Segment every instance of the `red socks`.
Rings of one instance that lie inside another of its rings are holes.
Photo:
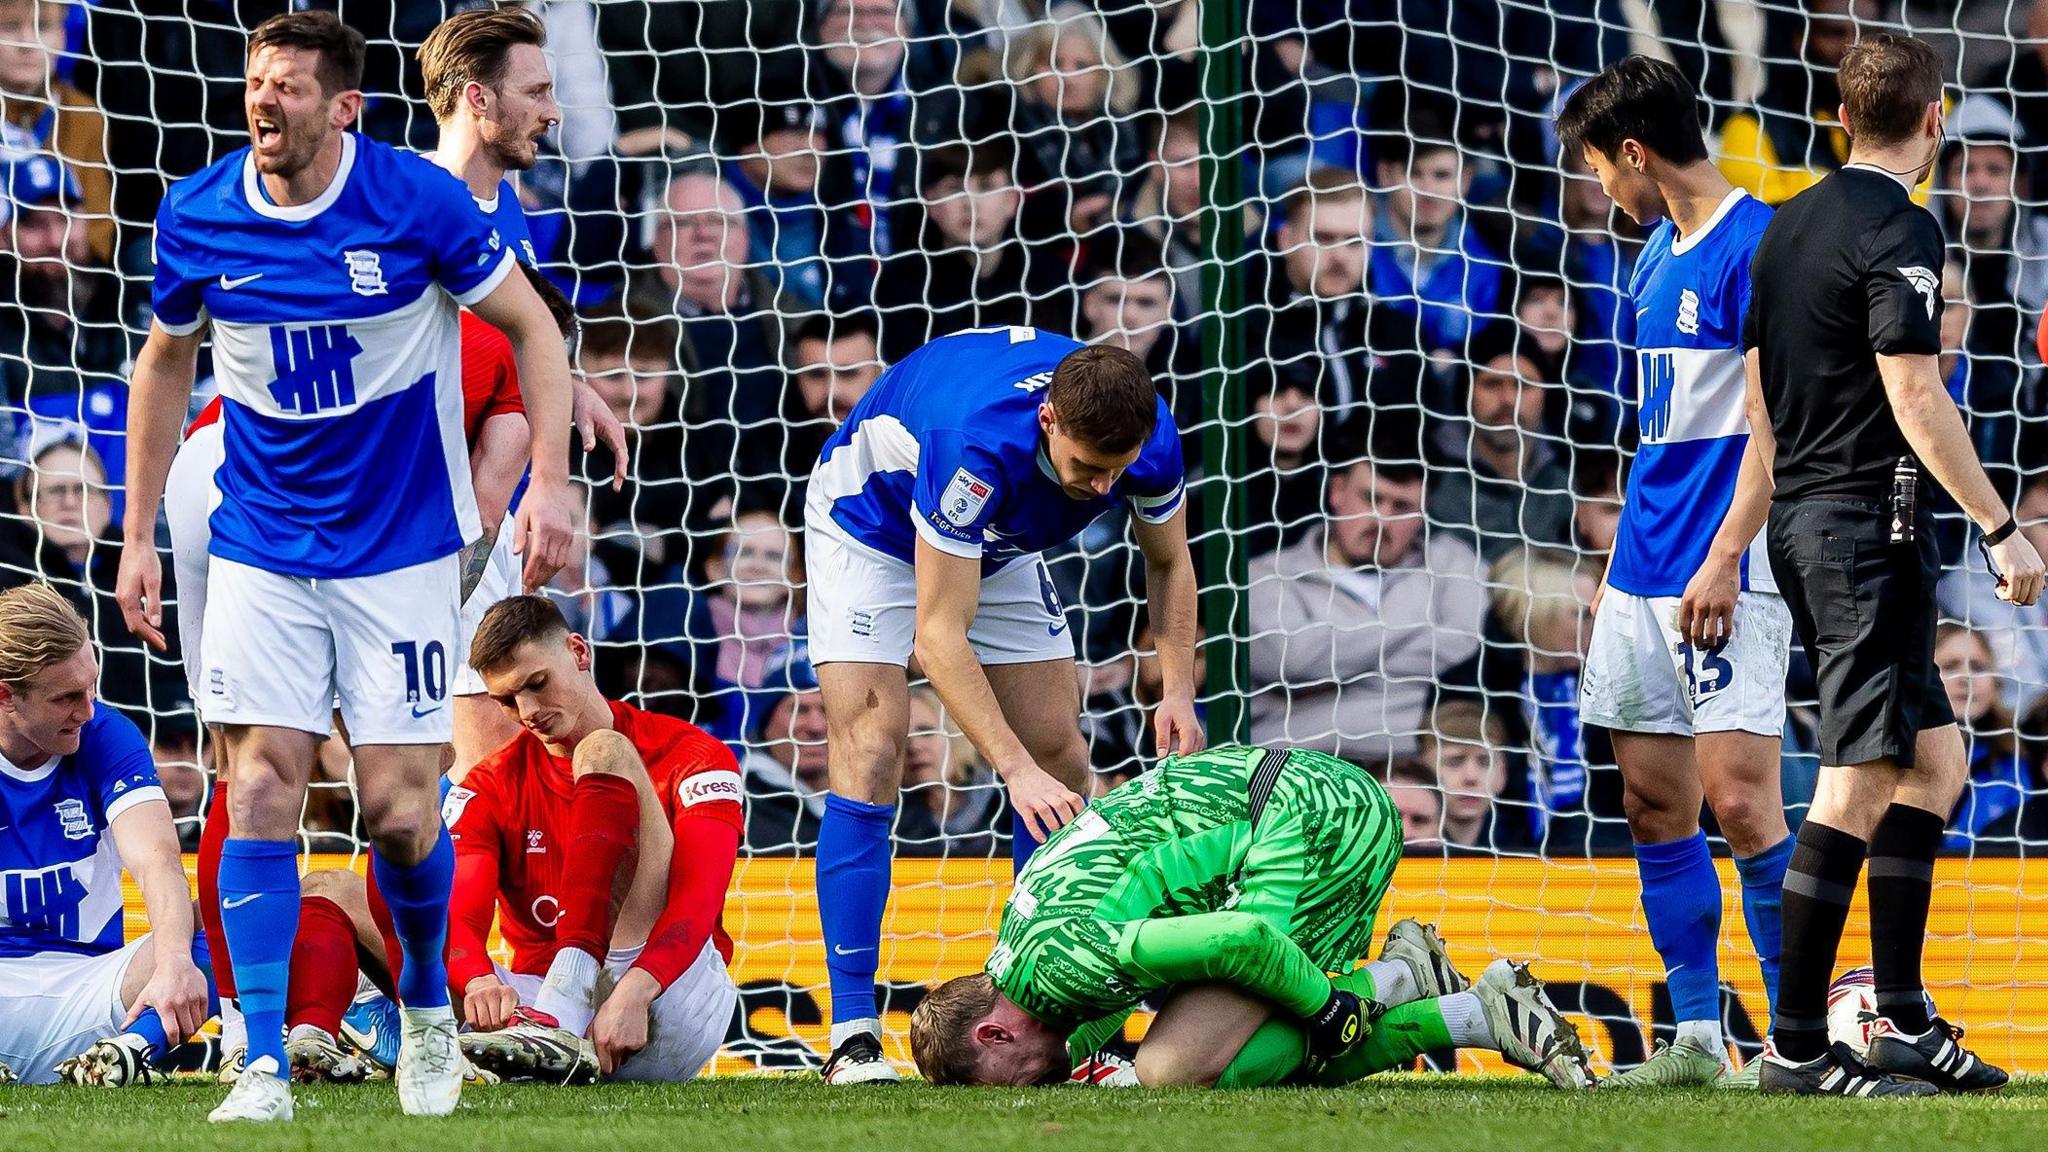
[[[590,773],[577,779],[572,793],[569,846],[562,876],[562,910],[556,926],[556,942],[559,948],[576,948],[602,962],[608,950],[612,926],[614,889],[624,890],[637,863],[638,792],[631,780],[605,773]]]
[[[199,912],[213,962],[215,979],[219,996],[224,999],[236,998],[237,991],[221,914],[218,880],[223,849],[230,833],[225,780],[216,779],[202,827],[202,834],[197,853],[197,883],[199,895]]]
[[[342,1019],[357,992],[358,971],[355,929],[345,912],[331,899],[311,895],[301,900],[298,930],[292,946],[285,1013],[287,1028],[309,1023],[332,1035],[338,1035]]]

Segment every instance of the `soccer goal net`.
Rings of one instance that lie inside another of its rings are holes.
[[[576,364],[633,434],[628,483],[612,492],[606,453],[575,454],[586,497],[574,561],[546,590],[595,647],[607,694],[696,721],[733,746],[745,769],[746,847],[726,912],[744,1004],[727,1049],[731,1066],[811,1064],[827,1020],[812,856],[828,778],[824,722],[805,643],[806,586],[835,577],[804,562],[805,485],[822,443],[882,370],[929,340],[968,328],[1030,326],[1129,349],[1146,363],[1176,418],[1189,476],[1188,528],[1202,581],[1202,702],[1211,737],[1322,748],[1380,773],[1400,805],[1409,847],[1381,921],[1436,920],[1469,971],[1498,954],[1532,960],[1613,1064],[1634,1064],[1670,1026],[1670,1001],[1644,925],[1620,778],[1606,737],[1579,721],[1580,669],[1639,431],[1667,418],[1671,395],[1636,367],[1629,279],[1649,233],[1614,208],[1579,156],[1560,155],[1553,119],[1577,82],[1634,51],[1673,60],[1701,92],[1707,143],[1730,181],[1772,204],[1844,163],[1834,65],[1861,34],[1904,27],[1936,43],[1948,64],[1947,137],[1921,197],[1948,237],[1941,370],[1992,473],[2048,552],[2048,441],[2037,327],[2048,296],[2048,224],[2037,189],[2048,128],[2048,3],[1863,0],[1401,0],[555,0],[539,5],[562,121],[516,181],[541,269],[583,317]],[[164,186],[243,145],[243,4],[0,1],[0,365],[13,434],[0,580],[50,579],[86,611],[103,652],[102,698],[149,732],[190,849],[207,804],[204,741],[176,653],[147,652],[126,632],[113,598],[122,522],[158,513],[124,504],[126,377],[149,322],[150,226]],[[1941,664],[1971,747],[1971,772],[1938,874],[1928,970],[1934,996],[1991,1061],[2048,1072],[2047,991],[2018,957],[2048,939],[2048,911],[2023,877],[2048,839],[2048,615],[1997,603],[1962,518],[1944,515]],[[891,1035],[928,984],[978,967],[991,944],[1011,872],[1011,817],[1001,783],[922,686],[914,694],[881,975]],[[1130,523],[1113,513],[1047,556],[1047,606],[1062,605],[1080,662],[1079,716],[1099,792],[1146,770],[1161,677]],[[361,132],[422,151],[437,145],[413,50],[457,4],[340,0],[340,14],[369,38]],[[326,745],[301,828],[309,862],[357,862],[364,845],[345,747]],[[1768,1017],[1723,841],[1722,957],[1730,1036],[1752,1049]],[[1796,825],[1817,777],[1810,670],[1794,655],[1783,758],[1783,795]],[[1858,910],[1842,963],[1863,962]]]

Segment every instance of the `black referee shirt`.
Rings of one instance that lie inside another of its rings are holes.
[[[1889,496],[1895,462],[1909,450],[1890,407],[1876,364],[1876,355],[1939,354],[1943,241],[1936,221],[1895,178],[1874,170],[1844,167],[1780,207],[1762,237],[1752,265],[1753,297],[1744,327],[1744,345],[1759,348],[1762,390],[1776,439],[1775,499],[1782,501],[1827,495],[1883,500]]]

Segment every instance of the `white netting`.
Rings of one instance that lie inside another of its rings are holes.
[[[1536,952],[1573,968],[1625,1059],[1629,1018],[1669,1017],[1635,906],[1628,847],[1617,775],[1572,708],[1587,598],[1603,566],[1635,427],[1625,287],[1640,235],[1558,151],[1550,119],[1571,83],[1632,50],[1671,56],[1703,88],[1723,169],[1767,200],[1782,199],[1843,160],[1829,65],[1861,27],[1900,22],[1938,42],[1951,62],[1950,143],[1931,200],[1951,240],[1949,372],[1983,454],[2009,488],[2042,457],[2044,400],[2034,332],[2048,293],[2048,226],[2033,188],[2048,127],[2048,3],[1728,3],[1711,0],[1240,0],[1242,19],[1204,31],[1195,0],[713,0],[551,0],[541,11],[566,121],[521,187],[545,270],[588,318],[582,366],[639,432],[627,492],[591,491],[587,547],[553,591],[599,647],[606,690],[709,726],[745,753],[752,857],[730,909],[754,1038],[773,1060],[798,1058],[782,1036],[814,1037],[821,971],[808,861],[825,782],[816,693],[790,693],[788,640],[802,616],[801,485],[825,433],[882,365],[946,330],[1018,322],[1127,344],[1153,367],[1187,438],[1208,645],[1243,657],[1210,662],[1211,715],[1247,708],[1249,731],[1386,766],[1417,834],[1400,909],[1440,917],[1462,949]],[[8,172],[0,359],[15,427],[13,507],[0,527],[0,572],[52,578],[89,608],[106,653],[103,695],[148,727],[189,836],[202,803],[192,715],[176,662],[141,652],[113,607],[125,374],[146,323],[150,223],[164,184],[241,145],[243,30],[278,4],[24,3],[0,3],[0,142]],[[2011,856],[2047,844],[2048,614],[1997,607],[1951,516],[1942,607],[1974,629],[1941,650],[1960,675],[1976,765],[1955,841],[1959,856]],[[963,739],[936,734],[915,744],[898,846],[945,862],[902,867],[887,977],[904,992],[979,959],[1006,869],[1008,820],[1000,790]],[[1105,519],[1052,562],[1085,664],[1085,732],[1105,784],[1150,757],[1146,704],[1157,696],[1138,564],[1123,523]],[[1977,860],[1967,882],[1998,910],[1938,920],[1935,983],[2040,1061],[2008,986],[2015,938],[2038,937],[2014,865]],[[341,1],[341,14],[371,38],[365,132],[419,148],[434,144],[411,50],[455,4]],[[310,852],[358,847],[345,752],[331,748],[306,819]],[[1801,809],[1815,777],[1808,674],[1800,670],[1786,745],[1786,799]],[[1728,974],[1762,1016],[1731,904]],[[1382,466],[1379,512],[1354,484],[1367,453]],[[2022,519],[2048,523],[2048,485],[2021,499]],[[1205,373],[1204,338],[1232,350],[1222,375]]]

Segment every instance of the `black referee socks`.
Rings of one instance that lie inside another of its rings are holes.
[[[1822,1056],[1828,1047],[1826,999],[1842,934],[1867,846],[1863,840],[1809,819],[1799,830],[1784,880],[1782,902],[1783,936],[1779,987],[1772,1035],[1779,1057],[1802,1064]]]
[[[1946,823],[1939,815],[1895,802],[1889,807],[1875,831],[1869,847],[1868,887],[1871,917],[1872,963],[1877,1010],[1908,1037],[1923,1034],[1931,1023],[1922,977],[1922,955],[1931,900],[1933,864],[1943,838]]]

